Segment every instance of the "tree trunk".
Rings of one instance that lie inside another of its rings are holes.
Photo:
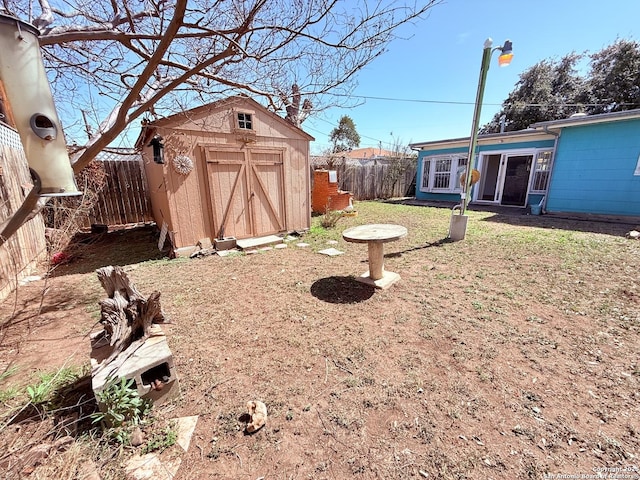
[[[153,292],[146,300],[131,282],[124,270],[119,266],[108,266],[96,270],[99,281],[109,297],[100,302],[101,310],[101,317],[100,322],[104,327],[104,333],[113,349],[108,358],[103,361],[99,368],[103,368],[114,360],[123,352],[131,347],[134,352],[150,335],[150,331],[152,323],[164,323],[166,319],[160,304],[160,292]],[[120,361],[124,361],[130,355],[125,355]]]

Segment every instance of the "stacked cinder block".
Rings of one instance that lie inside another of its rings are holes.
[[[349,192],[345,192],[338,189],[337,176],[335,172],[326,170],[314,170],[314,180],[312,196],[312,211],[315,213],[324,213],[328,210],[343,210],[349,205],[349,201],[352,196]]]
[[[140,397],[151,400],[155,405],[179,397],[179,385],[172,354],[167,344],[166,337],[158,325],[152,325],[153,334],[140,346],[131,352],[125,350],[121,355],[129,355],[116,371],[112,371],[109,364],[102,368],[98,368],[104,359],[108,356],[112,349],[109,345],[104,343],[97,339],[92,339],[91,363],[94,373],[92,377],[92,388],[96,396],[107,386],[112,378],[120,378],[133,379],[138,393]]]

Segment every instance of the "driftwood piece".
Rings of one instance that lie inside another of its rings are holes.
[[[100,301],[101,311],[101,317],[100,322],[103,326],[105,335],[113,349],[109,356],[102,362],[99,368],[103,368],[114,361],[119,355],[131,348],[131,354],[123,355],[116,363],[122,363],[150,336],[151,324],[156,323],[164,323],[166,319],[160,304],[160,292],[153,292],[146,300],[131,282],[124,270],[118,266],[108,266],[95,270],[99,280],[109,298]]]

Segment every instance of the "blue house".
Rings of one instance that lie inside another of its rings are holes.
[[[510,206],[523,208],[542,204],[546,212],[559,213],[595,214],[613,216],[640,216],[640,109],[596,115],[575,115],[567,119],[536,123],[526,130],[478,136],[477,155],[473,167],[481,173],[479,182],[473,187],[471,201],[475,204]],[[465,169],[468,158],[469,138],[462,138],[411,144],[411,148],[418,151],[418,163],[416,183],[416,200],[460,201],[460,175]]]

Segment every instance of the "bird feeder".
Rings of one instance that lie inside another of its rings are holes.
[[[34,26],[11,16],[0,14],[0,79],[4,86],[8,107],[11,111],[21,140],[30,169],[37,175],[41,188],[39,194],[45,196],[63,196],[80,194],[77,188],[59,118],[56,112],[51,91],[44,67],[38,41],[39,32]]]

